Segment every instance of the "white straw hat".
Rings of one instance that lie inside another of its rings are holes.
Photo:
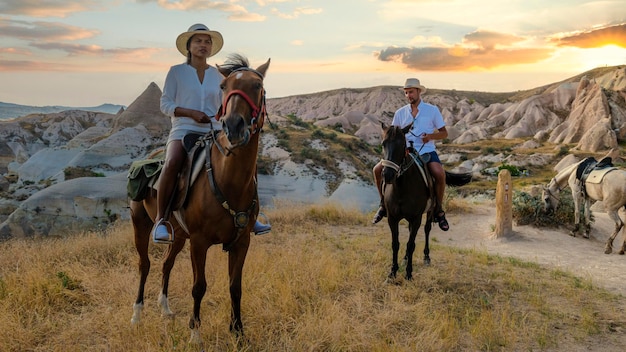
[[[203,24],[193,24],[187,31],[182,33],[177,37],[176,42],[176,46],[179,52],[185,56],[188,56],[187,43],[191,37],[195,34],[207,34],[211,37],[212,43],[211,52],[209,56],[213,56],[219,52],[223,46],[223,39],[222,35],[218,32],[209,30],[209,28]]]
[[[405,83],[404,87],[400,89],[415,88],[416,88],[420,89],[421,93],[423,93],[427,90],[426,89],[422,84],[421,86],[419,79],[415,78],[408,78]]]

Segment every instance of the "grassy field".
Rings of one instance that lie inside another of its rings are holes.
[[[208,285],[201,312],[203,346],[189,345],[188,323],[192,306],[191,290],[192,278],[188,247],[178,256],[170,286],[170,306],[177,315],[172,319],[162,318],[156,303],[160,282],[160,263],[166,246],[151,245],[152,270],[147,283],[146,304],[141,325],[130,328],[130,317],[138,283],[137,260],[132,238],[132,227],[128,221],[118,222],[105,232],[73,234],[61,239],[11,240],[0,245],[0,351],[393,351],[573,351],[582,344],[597,346],[599,351],[625,324],[623,315],[624,297],[611,294],[570,273],[511,258],[495,256],[472,250],[462,250],[431,242],[432,266],[424,267],[421,262],[422,238],[418,236],[413,281],[386,282],[391,253],[388,227],[369,225],[371,215],[329,204],[310,206],[284,203],[266,211],[274,227],[272,234],[253,238],[244,269],[242,315],[246,333],[245,339],[238,339],[229,333],[230,305],[227,283],[227,256],[217,245],[209,250],[207,269]],[[449,211],[471,211],[469,207],[457,204]]]

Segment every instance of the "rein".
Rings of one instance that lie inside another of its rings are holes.
[[[545,190],[548,196],[554,199],[558,202],[560,202],[560,197],[552,193],[552,192],[549,185]],[[556,189],[560,194],[561,188],[558,182],[555,177],[554,177],[551,182],[553,181],[556,186]]]
[[[236,230],[236,236],[234,240],[227,244],[223,244],[223,251],[230,251],[243,234],[246,227],[253,217],[252,214],[257,207],[258,191],[257,187],[255,187],[252,201],[248,208],[242,211],[238,211],[232,208],[224,195],[219,188],[215,180],[213,169],[210,156],[210,147],[207,151],[205,165],[210,186],[213,193],[218,201],[225,210],[232,216]],[[219,120],[227,109],[228,103],[233,96],[240,96],[248,104],[251,109],[251,122],[248,128],[251,134],[259,133],[263,126],[264,120],[267,115],[266,104],[265,90],[263,89],[260,99],[260,103],[256,104],[243,90],[237,89],[229,92],[224,99],[221,107],[216,115],[216,119]],[[226,152],[223,147],[218,141],[216,133],[212,130],[214,143],[219,152],[225,156],[232,153],[230,149]],[[250,71],[256,74],[263,79],[263,75],[259,72],[253,69],[247,68],[241,68],[231,72],[228,77],[232,76],[234,73],[242,71]]]
[[[381,163],[384,167],[388,167],[392,169],[397,173],[396,177],[399,177],[407,171],[412,166],[417,163],[414,156],[407,151],[407,152],[400,165],[399,165],[394,162],[390,160],[385,159],[381,159]],[[409,159],[408,162],[405,160]]]

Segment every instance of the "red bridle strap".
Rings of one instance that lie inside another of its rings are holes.
[[[239,95],[241,97],[246,101],[252,110],[251,114],[252,118],[252,124],[255,125],[259,124],[259,127],[253,126],[253,130],[259,130],[262,126],[263,120],[257,123],[257,119],[260,114],[262,118],[266,113],[266,108],[264,102],[264,96],[263,94],[261,105],[260,107],[255,104],[252,100],[244,91],[240,90],[233,90],[226,95],[221,106],[215,118],[219,121],[220,118],[227,109],[227,105],[231,97],[235,95]]]

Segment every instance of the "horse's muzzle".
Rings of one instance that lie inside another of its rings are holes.
[[[231,114],[233,115],[224,116],[221,120],[222,124],[222,128],[230,144],[234,148],[248,144],[250,137],[251,133],[244,118],[238,114]]]

